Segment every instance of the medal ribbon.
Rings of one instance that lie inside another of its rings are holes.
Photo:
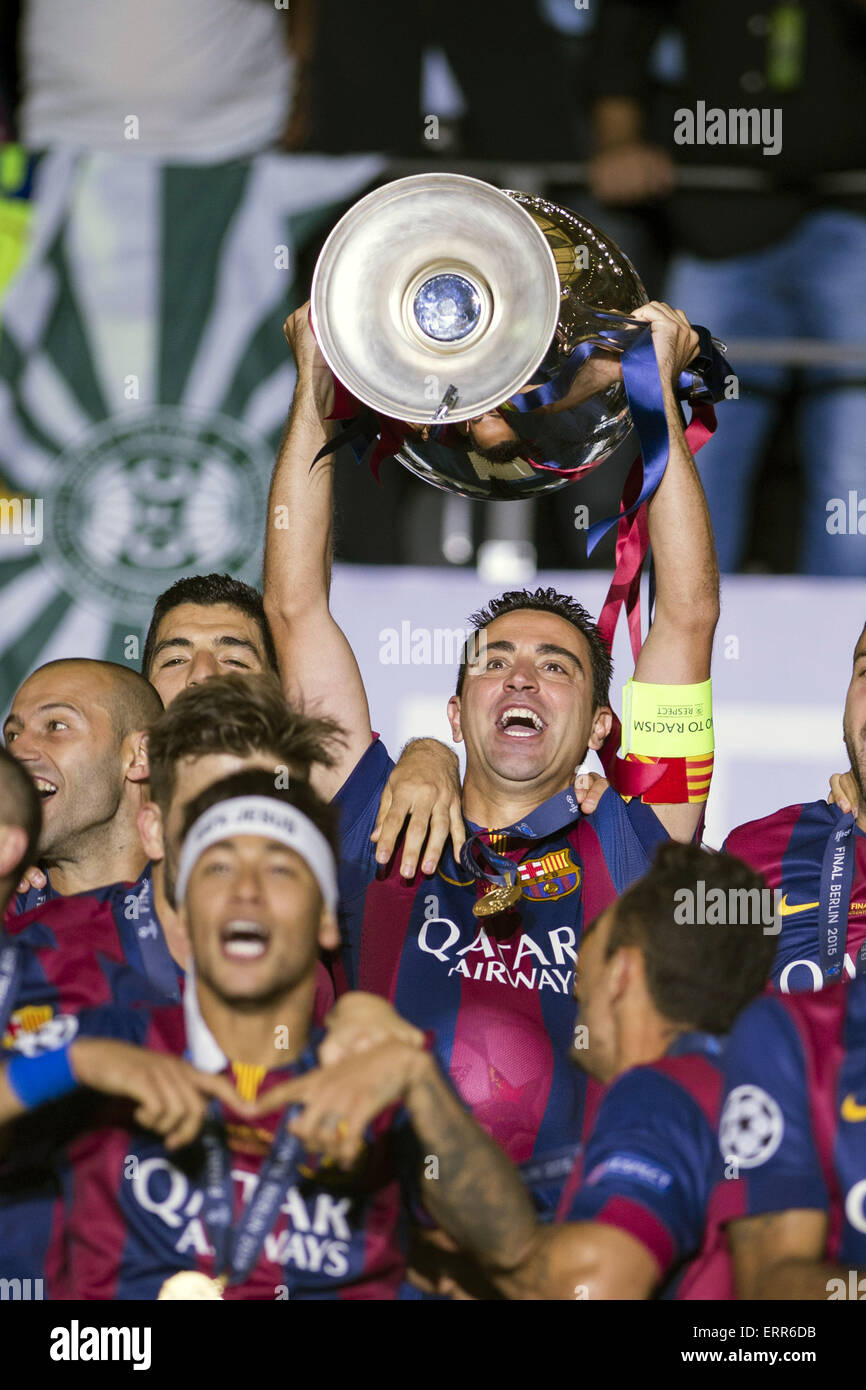
[[[820,962],[825,983],[831,983],[841,978],[847,937],[848,921],[853,883],[855,854],[855,824],[853,816],[848,814],[831,833],[826,843],[822,864],[818,915]],[[866,963],[866,941],[858,954],[858,966]]]
[[[302,1141],[288,1131],[289,1123],[302,1111],[299,1105],[289,1106],[281,1120],[252,1197],[245,1205],[233,1236],[233,1195],[230,1154],[227,1148],[219,1103],[213,1102],[201,1136],[205,1151],[205,1184],[203,1198],[202,1217],[215,1254],[215,1268],[218,1275],[227,1275],[229,1284],[242,1284],[251,1273],[289,1187],[302,1151]]]
[[[180,1002],[181,994],[178,973],[178,967],[170,953],[161,924],[155,912],[152,880],[148,877],[141,881],[138,895],[139,917],[129,924],[134,927],[134,934],[145,975],[162,995],[173,1002]]]
[[[630,409],[641,448],[626,481],[620,506],[614,575],[598,621],[599,632],[611,649],[620,610],[625,606],[632,653],[636,661],[642,645],[641,630],[640,584],[643,564],[649,548],[648,501],[657,488],[668,464],[669,440],[663,394],[649,329],[623,355],[622,368]],[[599,754],[606,776],[617,791],[626,796],[639,796],[664,776],[667,763],[644,764],[617,758],[621,739],[621,724],[614,714],[611,730]],[[696,454],[716,430],[716,418],[712,405],[700,400],[695,406],[684,437],[692,454]],[[589,528],[587,548],[589,554],[616,518],[608,518]],[[720,379],[729,366],[722,356],[713,348],[717,360],[712,373]]]
[[[495,831],[495,835],[519,837],[523,839],[544,838],[563,829],[579,818],[580,810],[572,789],[570,788],[549,798],[523,821]],[[506,887],[517,878],[517,866],[506,856],[492,849],[481,837],[484,832],[474,831],[467,837],[461,851],[461,864],[474,878],[499,887]],[[476,850],[480,851],[493,869],[483,869],[476,858]]]
[[[612,327],[600,329],[592,341],[577,344],[555,377],[537,387],[511,396],[508,402],[521,412],[530,412],[558,401],[568,394],[579,369],[599,347],[598,338],[610,342],[610,350],[621,352],[623,361],[650,332],[649,325],[643,325],[634,335],[630,345],[623,347],[623,321],[621,316],[596,310],[596,317],[609,321]],[[701,400],[710,403],[723,398],[726,378],[731,374],[729,364],[714,344],[708,329],[699,325],[692,325],[699,338],[699,347],[693,365],[679,374],[676,394],[681,399]],[[641,320],[627,321],[629,330]],[[556,469],[564,473],[576,471]]]

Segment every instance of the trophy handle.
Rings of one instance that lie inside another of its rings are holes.
[[[698,350],[691,364],[681,373],[678,394],[681,399],[700,399],[714,402],[722,399],[724,384],[731,369],[724,356],[728,345],[713,336],[702,325],[692,325],[699,338]],[[612,326],[583,339],[584,344],[622,354],[630,347],[637,333],[646,326],[642,321],[606,311],[594,311],[598,318],[608,320]]]

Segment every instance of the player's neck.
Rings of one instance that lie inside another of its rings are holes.
[[[310,977],[272,1000],[255,1007],[245,1008],[221,998],[200,978],[196,979],[197,997],[202,1017],[218,1045],[230,1062],[262,1067],[268,1070],[283,1066],[297,1059],[307,1046],[312,1020],[316,988],[315,972]]]
[[[67,895],[89,891],[109,884],[121,882],[134,882],[142,872],[147,862],[135,824],[113,821],[82,835],[52,856],[47,856],[44,862],[50,873],[51,886],[58,894]]]
[[[463,811],[466,819],[477,825],[488,828],[505,827],[519,822],[544,803],[547,799],[571,786],[571,778],[567,776],[529,782],[524,784],[499,781],[495,783],[485,776],[472,775],[467,769],[463,790]]]
[[[179,916],[167,899],[165,887],[164,861],[157,861],[152,864],[153,905],[171,956],[184,971],[188,971],[190,954],[188,937],[180,921]]]
[[[682,1033],[692,1031],[691,1027],[683,1027],[672,1023],[665,1019],[651,1006],[631,1007],[622,1009],[618,1042],[616,1076],[633,1067],[651,1064],[665,1055],[668,1049]]]

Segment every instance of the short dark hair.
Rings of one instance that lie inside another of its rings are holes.
[[[324,836],[336,858],[338,854],[337,813],[336,808],[322,799],[305,781],[298,779],[291,781],[288,787],[276,787],[270,774],[260,769],[241,770],[205,788],[186,807],[182,835],[184,840],[195,822],[210,808],[227,800],[239,797],[266,796],[293,807],[306,816]]]
[[[474,630],[464,646],[457,680],[456,695],[461,696],[471,649],[477,639],[475,635],[501,616],[517,611],[526,610],[552,613],[568,622],[585,637],[589,645],[593,680],[593,695],[594,709],[609,705],[609,690],[613,667],[610,649],[588,611],[574,598],[559,593],[552,588],[534,590],[509,591],[490,601],[487,606],[470,615],[468,621]]]
[[[705,896],[712,890],[758,892],[757,902],[775,901],[763,877],[734,856],[702,850],[694,844],[663,843],[649,872],[630,886],[613,907],[613,919],[607,945],[608,957],[624,946],[637,946],[644,958],[647,983],[655,1008],[668,1021],[716,1034],[728,1033],[737,1014],[765,987],[775,954],[777,936],[766,933],[762,910],[747,912],[747,920],[724,924],[679,922],[675,916],[684,888],[699,897],[698,883],[703,882]]]
[[[253,587],[226,574],[210,574],[185,577],[179,580],[157,598],[145,640],[142,661],[142,674],[149,678],[160,624],[168,612],[183,604],[195,604],[203,606],[226,604],[232,605],[253,618],[260,630],[267,664],[272,671],[278,671],[277,657],[261,594]]]
[[[21,870],[37,863],[37,850],[42,820],[40,799],[32,779],[21,764],[4,748],[0,747],[0,824],[21,827],[27,835],[26,847],[21,859],[12,871],[11,877],[17,877]]]
[[[142,674],[118,663],[92,658],[71,657],[55,659],[38,668],[34,675],[53,668],[65,667],[82,668],[107,675],[112,683],[106,710],[118,745],[130,734],[147,728],[163,709],[162,701],[157,691]]]
[[[166,815],[175,788],[177,765],[182,758],[224,753],[242,757],[261,752],[274,756],[276,763],[300,769],[307,778],[313,764],[333,766],[335,745],[342,741],[342,730],[332,719],[311,718],[288,704],[275,676],[265,673],[234,673],[185,689],[148,729],[148,741],[151,797]]]

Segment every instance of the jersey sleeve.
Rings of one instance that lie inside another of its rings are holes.
[[[828,1209],[829,1198],[814,1139],[809,1103],[809,1087],[803,1043],[794,1022],[782,1002],[768,997],[757,1000],[743,1012],[731,1033],[725,1059],[725,1091],[719,1130],[719,1146],[724,1166],[724,1209],[729,1219],[792,1209]]]
[[[610,876],[617,893],[621,893],[648,869],[659,845],[668,841],[669,837],[663,825],[651,808],[636,798],[626,801],[611,786],[602,796],[597,808],[587,819],[597,835]]]
[[[382,793],[395,764],[377,736],[365,752],[335,797],[334,802],[339,814],[340,840],[339,893],[342,902],[352,898],[369,884],[376,873],[375,846],[369,839],[375,824]]]
[[[583,1180],[560,1217],[573,1222],[590,1221],[619,1228],[641,1243],[656,1260],[663,1275],[701,1247],[707,1194],[707,1180],[715,1136],[695,1101],[674,1080],[638,1067],[615,1082],[602,1102],[584,1157]]]
[[[13,1053],[33,1057],[65,1047],[77,1038],[104,1038],[144,1046],[147,1040],[151,1016],[150,1008],[145,1004],[128,1006],[108,1004],[85,1008],[75,1013],[57,1013],[35,1028],[19,1030],[5,1041],[3,1051],[7,1057]]]

